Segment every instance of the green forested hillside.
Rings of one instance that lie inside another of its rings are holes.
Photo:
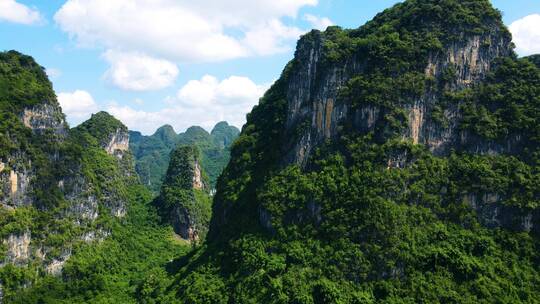
[[[137,303],[137,299],[154,297],[147,293],[148,286],[155,287],[153,278],[165,276],[164,268],[171,260],[186,253],[188,248],[174,240],[171,227],[160,225],[156,210],[150,205],[152,197],[149,191],[140,183],[133,166],[133,158],[127,149],[127,128],[118,120],[104,112],[93,115],[91,119],[76,128],[69,130],[44,70],[30,57],[11,51],[0,54],[0,297],[1,303]]]
[[[233,146],[231,161],[218,182],[209,241],[181,267],[167,295],[180,303],[535,303],[540,301],[540,242],[539,133],[540,70],[526,59],[517,59],[511,48],[510,37],[497,12],[487,0],[408,0],[383,12],[359,29],[346,31],[334,26],[324,32],[314,31],[301,38],[295,58],[249,116],[240,136]],[[301,88],[309,81],[312,99],[298,100],[292,88]],[[345,116],[336,121],[332,107]],[[311,109],[304,121],[301,109]],[[331,81],[338,77],[336,88]]]
[[[137,132],[130,132],[130,149],[134,154],[136,161],[136,169],[143,183],[148,186],[152,192],[158,193],[166,173],[167,167],[169,163],[169,155],[177,145],[196,145],[203,152],[203,167],[209,176],[212,187],[215,187],[216,182],[219,175],[226,165],[229,159],[229,147],[239,134],[239,130],[235,126],[230,126],[225,122],[219,122],[210,133],[199,127],[190,127],[184,133],[176,134],[173,128],[167,125],[160,128],[151,136],[144,136]]]
[[[210,194],[210,183],[207,175],[201,165],[202,155],[198,147],[193,145],[189,146],[181,145],[174,149],[171,154],[171,158],[163,184],[159,195],[154,202],[159,214],[164,221],[171,224],[176,233],[183,239],[195,244],[203,241],[208,230],[211,215],[212,201]]]
[[[61,276],[46,276],[32,279],[32,285],[14,292],[5,291],[4,303],[66,303],[158,303],[160,295],[173,280],[167,273],[166,268],[170,261],[187,254],[190,247],[173,239],[171,227],[162,226],[155,210],[148,205],[152,197],[145,187],[139,185],[127,187],[129,209],[125,219],[121,222],[111,220],[106,225],[110,232],[109,236],[101,242],[88,244],[82,242],[73,249],[72,255],[65,265]],[[25,268],[7,267],[12,278],[16,277],[25,282]],[[4,278],[3,283],[8,282]]]

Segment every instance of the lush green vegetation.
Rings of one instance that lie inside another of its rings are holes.
[[[50,132],[36,136],[20,122],[20,117],[24,109],[40,104],[52,104],[56,103],[55,95],[51,84],[47,78],[43,68],[35,63],[32,58],[13,51],[0,52],[0,162],[6,164],[4,174],[11,168],[24,166],[20,160],[15,159],[14,155],[21,151],[25,151],[26,160],[32,160],[38,174],[45,182],[35,185],[34,189],[38,207],[51,204],[50,200],[54,200],[59,196],[52,184],[55,175],[60,174],[61,167],[52,165],[45,152],[68,150],[71,148],[65,146],[55,147],[49,143],[55,139],[55,135]],[[4,199],[2,191],[0,193],[0,200]]]
[[[160,128],[151,136],[143,136],[137,132],[130,132],[130,149],[134,154],[136,161],[136,169],[143,183],[154,193],[159,193],[161,185],[165,177],[169,162],[169,155],[177,145],[197,145],[203,154],[202,164],[210,179],[210,184],[215,187],[217,179],[228,162],[230,157],[229,147],[239,134],[239,130],[225,122],[220,122],[214,128],[210,134],[200,127],[191,127],[186,132],[177,135],[171,126],[164,126]]]
[[[50,102],[55,100],[55,95],[52,89],[52,86],[47,77],[43,68],[36,63],[32,57],[21,54],[15,51],[0,52],[0,105],[2,112],[19,113],[25,108],[46,102]]]
[[[168,220],[180,208],[193,216],[204,234],[210,218],[211,199],[205,189],[193,189],[194,162],[200,159],[204,169],[217,169],[223,160],[218,152],[232,142],[235,133],[222,125],[210,134],[196,126],[178,137],[170,127],[161,128],[151,139],[133,133],[133,152],[147,171],[153,159],[161,167],[166,151],[183,144],[172,153],[160,196],[150,205],[151,196],[131,172],[129,153],[120,160],[103,151],[103,140],[120,125],[103,112],[73,131],[65,142],[52,149],[43,138],[31,134],[15,118],[1,130],[17,130],[17,149],[26,148],[39,166],[52,166],[52,173],[38,173],[38,180],[51,179],[36,189],[36,205],[10,210],[0,208],[0,237],[28,230],[50,248],[71,242],[73,252],[62,277],[48,277],[38,263],[26,267],[4,266],[0,271],[8,302],[19,303],[309,303],[540,303],[540,229],[537,222],[540,211],[540,103],[540,71],[536,56],[518,60],[512,53],[493,62],[493,68],[483,81],[458,91],[454,85],[456,71],[452,66],[433,77],[424,72],[430,54],[473,35],[509,38],[498,13],[487,0],[408,0],[382,13],[359,29],[350,31],[331,26],[325,33],[315,31],[303,37],[303,44],[323,41],[323,68],[357,59],[364,69],[342,88],[338,102],[347,103],[353,108],[376,105],[383,116],[371,130],[356,130],[349,119],[340,127],[339,135],[319,146],[305,167],[283,164],[290,133],[286,133],[287,95],[291,72],[299,66],[299,57],[289,63],[281,76],[251,112],[239,138],[231,145],[231,161],[218,180],[209,234],[202,246],[189,251],[172,240],[172,229],[159,224],[159,218]],[[427,148],[403,139],[408,116],[405,108],[428,92],[436,97],[428,111],[444,130],[450,124],[443,111],[450,105],[457,107],[458,131],[473,139],[466,143],[486,147],[487,153],[475,153],[475,147],[457,144],[448,153],[435,156]],[[68,206],[57,186],[59,179],[75,172],[76,163],[105,211],[120,200],[128,204],[128,216],[122,221],[105,212],[89,227],[73,224],[73,219],[58,217]],[[72,240],[88,229],[99,228],[112,234],[99,244]],[[60,151],[60,161],[51,163],[49,151]],[[218,176],[203,177],[204,186]],[[156,170],[148,180],[164,175]],[[18,289],[24,283],[31,283],[32,288]]]
[[[487,0],[410,0],[385,11],[359,30],[345,31],[333,26],[324,33],[312,32],[302,38],[304,46],[323,37],[324,47],[323,57],[326,65],[358,59],[364,70],[342,90],[342,100],[353,107],[371,105],[383,109],[383,120],[368,132],[360,133],[345,122],[335,140],[320,147],[304,170],[294,165],[282,167],[282,151],[267,147],[284,147],[289,139],[285,138],[286,96],[290,73],[298,63],[298,57],[288,65],[282,75],[249,116],[240,136],[232,148],[231,161],[219,180],[208,242],[200,250],[183,260],[175,281],[165,294],[170,302],[187,303],[535,303],[540,301],[540,245],[538,229],[523,233],[527,216],[538,214],[540,207],[538,147],[535,140],[538,130],[538,69],[524,59],[516,59],[510,51],[507,58],[494,63],[494,70],[482,83],[457,93],[452,85],[456,72],[451,68],[432,79],[424,74],[430,52],[441,50],[469,35],[493,35],[507,40],[510,36],[500,20],[500,15]],[[444,108],[450,101],[459,104],[461,130],[473,133],[478,143],[489,145],[495,140],[506,142],[519,133],[524,138],[515,149],[498,155],[472,154],[467,147],[456,146],[445,156],[435,156],[425,148],[403,140],[403,130],[408,118],[403,108],[429,90],[441,101],[431,109],[443,128],[445,124]],[[493,218],[494,207],[504,214],[505,228]],[[484,126],[474,115],[489,115],[494,125]],[[485,112],[474,110],[483,105]]]
[[[158,225],[158,216],[148,204],[151,199],[149,192],[142,186],[136,185],[128,187],[130,207],[125,223],[113,221],[110,227],[111,235],[101,242],[97,243],[81,243],[73,248],[73,254],[66,264],[61,277],[46,276],[35,280],[32,288],[21,289],[16,292],[7,294],[6,303],[142,303],[156,303],[157,298],[146,292],[148,286],[154,287],[154,276],[159,276],[165,273],[164,269],[171,260],[186,253],[189,247],[173,240],[171,227]],[[24,268],[19,269],[10,265],[9,270],[13,272],[29,272]]]
[[[201,153],[197,146],[178,146],[171,154],[171,159],[163,185],[159,196],[154,203],[157,208],[159,213],[166,223],[171,223],[177,233],[178,233],[185,239],[192,241],[193,236],[187,235],[183,230],[187,230],[190,226],[197,233],[196,240],[203,240],[208,230],[211,215],[212,201],[209,193],[210,187],[209,180],[203,169],[199,167],[202,158]],[[199,170],[200,176],[200,185],[196,185],[196,170]]]
[[[514,136],[521,136],[525,139],[522,146],[516,146],[515,150],[526,154],[529,159],[539,157],[534,154],[540,145],[540,114],[538,110],[540,106],[540,70],[527,59],[516,60],[507,58],[497,63],[497,68],[490,74],[485,82],[468,91],[461,93],[461,97],[466,101],[463,107],[464,116],[463,127],[472,130],[476,135],[495,141],[505,141]]]
[[[532,55],[525,58],[527,59],[533,63],[538,67],[540,68],[540,54],[536,54],[538,55]]]
[[[24,167],[31,176],[29,191],[24,194],[26,201],[24,206],[10,207],[0,206],[0,281],[5,303],[136,303],[138,298],[152,304],[153,297],[144,290],[152,285],[153,274],[162,275],[169,261],[186,253],[189,247],[173,239],[172,228],[159,224],[159,216],[151,204],[152,196],[140,183],[134,171],[131,155],[127,151],[120,157],[109,155],[104,149],[117,131],[127,132],[126,127],[113,117],[103,112],[92,116],[90,120],[64,134],[55,134],[53,130],[42,130],[35,132],[24,126],[20,118],[24,109],[44,104],[59,109],[50,83],[41,67],[29,57],[12,51],[0,54],[0,159],[6,166],[0,178],[6,178],[11,170],[21,171]],[[20,236],[24,234],[31,237],[28,259],[14,265],[10,262],[6,263],[7,245],[3,241],[11,235]],[[55,260],[60,260],[67,252],[71,256],[64,266],[63,276],[51,276],[44,267]],[[87,204],[96,201],[98,217],[92,220],[85,218],[77,206],[80,200]],[[2,204],[14,205],[11,199],[3,195],[5,189],[2,189]],[[112,213],[123,212],[124,207],[128,213],[123,217],[116,217]],[[63,115],[59,112],[51,115]]]
[[[127,127],[125,126],[118,120],[106,112],[98,112],[100,113],[93,114],[91,118],[77,127],[72,131],[73,135],[79,143],[86,147],[94,146],[95,147],[107,147],[113,136],[117,133],[127,133]]]

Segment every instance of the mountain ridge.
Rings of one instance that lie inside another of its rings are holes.
[[[203,154],[202,165],[209,176],[212,187],[215,187],[218,176],[224,168],[229,159],[229,147],[240,132],[236,127],[230,125],[226,122],[218,122],[209,134],[203,127],[196,126],[192,126],[182,133],[176,134],[172,126],[166,125],[158,128],[154,134],[150,136],[143,136],[139,133],[135,131],[130,131],[131,139],[131,150],[135,156],[136,160],[136,168],[144,184],[148,186],[153,192],[157,194],[165,177],[167,168],[169,161],[169,155],[177,145],[197,145]]]
[[[187,247],[176,243],[171,239],[172,229],[158,225],[158,215],[150,205],[151,195],[139,182],[129,148],[128,130],[119,120],[104,112],[96,113],[87,121],[71,130],[67,124],[44,69],[30,57],[14,51],[0,53],[0,303],[71,303],[113,301],[124,303],[136,301],[129,285],[143,281],[146,275],[162,267],[173,258],[183,254]]]
[[[218,182],[208,240],[205,246],[179,269],[171,295],[185,301],[227,303],[444,303],[538,302],[539,265],[538,260],[538,200],[537,135],[540,118],[537,114],[539,71],[528,59],[518,59],[513,50],[510,34],[501,21],[501,14],[486,0],[408,0],[384,11],[359,29],[352,30],[330,27],[325,32],[313,31],[300,38],[294,58],[250,114],[231,151],[231,161]],[[525,253],[510,243],[531,249]],[[513,285],[524,277],[524,285]]]

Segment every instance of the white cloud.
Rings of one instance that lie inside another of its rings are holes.
[[[0,0],[0,21],[6,21],[16,23],[29,25],[39,23],[43,20],[41,15],[38,10],[29,7],[19,3],[14,0]]]
[[[165,88],[173,84],[179,72],[175,64],[168,61],[154,58],[138,53],[126,53],[108,50],[103,57],[110,63],[110,67],[105,73],[104,78],[112,84],[124,90],[141,91],[157,90]]]
[[[334,25],[334,24],[329,18],[325,17],[320,17],[313,15],[309,14],[305,14],[303,19],[310,23],[313,28],[315,29],[322,30],[326,30],[327,27]]]
[[[538,53],[540,53],[540,14],[533,14],[527,16],[512,23],[509,28],[513,36],[513,40],[516,45],[516,51],[521,55],[528,55]]]
[[[191,80],[178,91],[176,98],[167,97],[167,107],[159,111],[151,112],[136,110],[128,106],[110,105],[106,110],[126,124],[131,129],[140,131],[146,134],[150,134],[163,124],[170,124],[177,130],[184,130],[193,125],[198,125],[209,130],[218,122],[225,120],[234,125],[241,127],[245,122],[246,115],[258,101],[269,85],[257,85],[247,77],[232,76],[221,81],[213,76],[207,75],[198,80]]]
[[[254,55],[266,55],[284,51],[286,43],[296,39],[303,31],[291,26],[284,25],[280,20],[284,16],[295,17],[301,7],[317,5],[317,0],[232,0],[228,1],[216,0],[157,0],[153,1],[143,0],[68,0],[56,14],[55,19],[61,29],[70,34],[81,46],[94,46],[140,52],[153,56],[177,62],[198,62],[218,61]]]
[[[95,102],[92,96],[87,91],[81,90],[77,90],[73,92],[65,92],[59,93],[57,97],[60,104],[64,113],[65,113],[70,124],[75,125],[89,118],[90,118],[91,114],[98,111],[98,106]]]
[[[54,68],[47,68],[46,71],[47,76],[52,79],[58,78],[62,75],[62,71],[58,69]]]
[[[245,37],[242,41],[243,45],[253,54],[263,56],[286,52],[291,49],[288,42],[295,41],[305,32],[295,27],[290,27],[286,26],[278,19],[272,19],[265,23],[255,26],[245,33]]]

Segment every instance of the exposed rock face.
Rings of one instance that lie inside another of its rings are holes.
[[[287,156],[284,163],[296,163],[304,165],[315,147],[323,141],[338,136],[338,127],[347,121],[352,123],[357,130],[366,133],[372,130],[384,114],[379,107],[370,104],[353,109],[347,101],[338,102],[340,91],[352,77],[363,73],[365,58],[353,56],[344,61],[327,66],[322,63],[325,39],[321,33],[313,32],[310,39],[302,39],[297,47],[295,68],[290,77],[287,92],[288,107],[286,125],[291,141],[287,149],[291,151]],[[487,72],[490,71],[493,60],[498,57],[509,56],[512,52],[510,39],[495,29],[492,33],[480,36],[472,36],[444,47],[444,51],[432,53],[426,59],[425,76],[437,79],[442,78],[442,73],[450,68],[455,69],[455,80],[449,85],[449,89],[455,91],[465,88],[484,78]],[[408,114],[408,128],[403,132],[403,137],[417,144],[424,144],[436,154],[445,154],[451,146],[470,144],[467,134],[463,134],[457,129],[460,116],[458,104],[445,109],[444,116],[451,124],[446,128],[431,119],[432,106],[442,97],[438,93],[428,88],[414,104],[404,105],[404,109]],[[295,134],[300,129],[300,134]]]
[[[44,103],[28,109],[24,109],[24,111],[21,118],[23,123],[26,127],[31,128],[35,132],[43,132],[47,130],[52,130],[55,134],[65,136],[67,132],[67,127],[65,122],[64,117],[59,106],[55,103]]]
[[[5,262],[17,265],[25,264],[29,260],[30,256],[30,248],[31,236],[30,232],[25,232],[23,233],[15,234],[11,234],[4,242],[7,247],[7,251],[6,258]]]
[[[193,188],[199,190],[203,190],[204,186],[202,179],[202,176],[201,167],[198,160],[196,160],[194,161],[193,172]]]
[[[535,234],[540,236],[540,212],[537,210],[530,210],[520,209],[500,204],[504,199],[497,194],[488,193],[480,195],[472,193],[464,196],[463,200],[475,210],[481,223],[485,226],[490,228],[503,227],[516,231],[532,232]]]
[[[110,115],[104,112],[93,115],[91,119],[70,131],[43,67],[39,66],[31,57],[12,51],[0,53],[0,92],[0,116],[4,121],[0,126],[0,212],[9,211],[7,221],[1,221],[17,229],[17,233],[4,229],[0,241],[2,252],[6,249],[6,257],[0,257],[0,267],[10,264],[27,268],[29,273],[35,270],[38,275],[42,275],[42,269],[53,275],[60,275],[75,243],[98,241],[109,235],[110,224],[96,223],[104,211],[123,218],[127,212],[127,188],[131,185],[138,183],[129,151],[129,139],[127,127]],[[18,287],[1,281],[7,289]],[[24,214],[19,216],[17,208],[23,209]],[[64,242],[58,243],[60,237]],[[27,283],[32,285],[33,279]]]
[[[0,204],[12,207],[18,207],[31,204],[32,200],[29,194],[32,190],[31,181],[35,175],[35,170],[32,165],[32,161],[24,151],[20,151],[15,153],[8,158],[6,163],[0,161]],[[30,108],[25,108],[19,117],[22,123],[36,134],[42,134],[49,132],[57,136],[50,138],[54,140],[63,140],[67,135],[67,125],[58,103],[54,102],[45,102]],[[58,155],[53,154],[48,156],[52,159],[57,159]],[[7,168],[11,169],[6,172]],[[12,140],[19,140],[15,138]]]
[[[108,154],[117,156],[118,158],[122,158],[125,152],[129,150],[129,133],[126,131],[121,129],[117,129],[115,133],[111,135],[110,139],[105,149]]]
[[[125,199],[118,193],[118,189],[102,188],[99,200],[95,189],[95,185],[85,176],[82,163],[76,162],[69,162],[68,174],[64,176],[54,176],[59,179],[55,182],[69,206],[59,216],[73,219],[84,232],[79,238],[88,242],[102,239],[109,234],[87,228],[100,216],[100,205],[109,208],[112,215],[119,218],[124,217],[127,212]],[[23,206],[34,205],[35,199],[32,194],[33,183],[38,169],[24,152],[19,152],[0,162],[0,208],[17,208]],[[54,275],[60,275],[64,265],[71,255],[71,240],[60,248],[41,247],[32,255],[33,249],[40,240],[33,240],[28,232],[21,234],[14,234],[2,241],[9,247],[5,263],[9,263],[22,266],[35,261],[43,264],[48,273]],[[67,136],[64,124],[62,113],[55,112],[57,108],[48,104],[43,106],[37,106],[30,110],[26,110],[21,122],[31,129],[39,136],[46,133],[51,134],[56,134],[58,139]],[[131,158],[124,157],[128,151],[129,139],[126,128],[118,128],[115,132],[109,135],[110,140],[103,147],[109,154],[118,157],[117,161],[124,177],[133,176]],[[62,156],[53,151],[52,155],[47,155],[51,161],[51,167],[57,161],[62,161]],[[62,253],[58,256],[50,256],[54,250],[59,249]],[[53,260],[49,264],[45,264],[46,256]]]
[[[199,235],[199,230],[196,226],[199,224],[195,218],[189,213],[187,209],[178,206],[173,209],[172,223],[176,233],[183,239],[190,242],[198,242],[200,238]]]
[[[14,164],[8,168],[6,164],[2,163],[0,165],[1,168],[0,173],[0,205],[3,205],[13,207],[18,207],[31,204],[31,199],[28,194],[31,190],[31,180],[34,175],[31,164],[22,153],[7,161]]]
[[[96,242],[100,242],[110,235],[110,232],[108,232],[100,229],[96,231],[90,231],[84,234],[81,239],[86,242],[89,243]]]
[[[71,254],[71,250],[69,250],[62,253],[62,254],[58,259],[54,259],[51,263],[46,266],[46,272],[51,275],[57,276],[61,274],[64,266],[68,259],[70,258]]]
[[[122,218],[126,216],[127,212],[125,202],[121,201],[111,206],[109,203],[109,207],[111,208],[111,214],[116,217],[118,218]]]
[[[72,204],[70,209],[70,213],[76,216],[79,220],[79,224],[82,221],[93,221],[97,219],[99,215],[98,204],[97,199],[93,196],[88,196],[87,198],[81,197],[82,198],[76,197],[72,197]]]
[[[314,150],[326,140],[336,140],[340,135],[340,130],[345,126],[361,134],[376,132],[377,126],[384,125],[385,109],[375,104],[363,103],[355,105],[340,94],[353,77],[364,74],[367,59],[356,54],[335,62],[325,61],[325,34],[315,31],[300,40],[296,52],[293,67],[289,74],[286,92],[287,108],[285,131],[286,144],[283,149],[284,153],[283,165],[296,164],[305,167]],[[434,109],[440,102],[443,92],[457,92],[470,87],[484,79],[497,58],[513,55],[511,39],[502,29],[494,25],[483,34],[463,34],[461,39],[449,42],[437,51],[431,51],[426,58],[418,58],[418,62],[425,62],[424,74],[427,79],[439,84],[443,83],[442,88],[434,86],[426,86],[422,94],[414,100],[400,105],[396,102],[396,106],[405,113],[406,127],[401,132],[402,140],[423,145],[436,155],[445,156],[454,148],[480,154],[494,155],[513,152],[519,147],[522,139],[519,135],[510,135],[506,143],[496,143],[481,139],[460,128],[462,117],[460,101],[445,106],[441,113],[446,124],[434,119]],[[472,196],[468,200],[472,207],[476,210],[481,221],[488,227],[506,227],[521,231],[537,231],[538,214],[527,213],[517,209],[503,206],[501,199]],[[405,168],[411,162],[406,154],[398,154],[388,158],[388,168]],[[263,212],[260,219],[264,226],[268,225],[268,219]],[[451,78],[447,79],[445,73],[452,73]]]

